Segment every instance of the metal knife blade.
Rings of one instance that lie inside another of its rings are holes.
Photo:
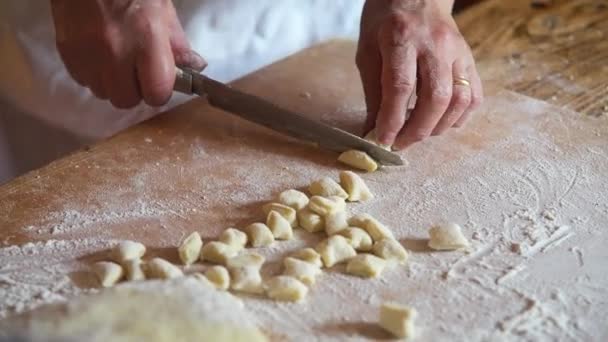
[[[304,140],[315,143],[319,146],[340,153],[352,149],[364,151],[382,165],[404,165],[403,160],[396,154],[386,150],[357,136],[334,127],[329,126],[296,113],[279,107],[265,100],[239,91],[201,74],[187,70],[178,69],[175,89],[181,92],[192,93],[207,97],[210,104],[247,120],[298,139]]]

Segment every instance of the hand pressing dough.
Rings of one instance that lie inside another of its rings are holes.
[[[183,276],[183,272],[176,266],[165,260],[157,257],[151,260],[147,263],[145,267],[145,271],[147,278],[154,279],[169,279],[181,277]]]
[[[323,241],[317,246],[317,250],[321,256],[325,266],[327,267],[331,267],[337,264],[348,261],[352,257],[356,256],[356,252],[353,248],[343,236],[339,235],[334,235]]]
[[[350,227],[346,229],[339,232],[339,234],[345,237],[353,248],[357,251],[367,252],[372,250],[373,243],[372,239],[366,231],[360,228],[354,227]]]
[[[145,275],[142,268],[142,261],[139,259],[132,259],[123,262],[123,266],[126,280],[130,281],[134,281],[145,280]]]
[[[203,242],[199,233],[198,232],[194,232],[187,236],[178,248],[178,253],[181,260],[184,265],[190,265],[199,259]]]
[[[308,196],[302,192],[294,189],[290,189],[285,191],[280,194],[278,198],[278,202],[282,204],[290,207],[298,211],[304,208],[308,204],[309,200]]]
[[[370,254],[359,254],[351,259],[348,263],[346,268],[346,272],[353,275],[365,278],[369,278],[376,277],[380,275],[384,269],[386,265],[386,261],[374,255]]]
[[[263,210],[266,216],[272,211],[276,211],[286,219],[292,226],[292,227],[297,226],[297,217],[296,210],[286,205],[278,203],[270,203],[263,206]]]
[[[206,261],[219,264],[226,264],[227,260],[235,256],[239,252],[235,248],[222,242],[216,241],[212,241],[203,246],[201,250],[200,259],[202,261]]]
[[[252,247],[260,247],[267,246],[271,245],[274,241],[274,236],[271,230],[266,224],[262,223],[253,223],[245,228],[245,232],[247,233],[249,242]]]
[[[328,215],[324,218],[325,224],[325,233],[329,236],[336,234],[348,228],[347,217],[347,213],[344,211],[337,211],[339,212],[334,212]]]
[[[312,196],[309,202],[308,208],[315,213],[323,217],[335,212],[342,211],[346,211],[346,204],[344,198],[333,196],[327,198],[319,196]]]
[[[267,221],[266,223],[275,239],[280,240],[289,240],[293,238],[293,230],[291,224],[281,215],[275,211],[270,211],[267,217]]]
[[[350,226],[362,228],[369,234],[374,241],[379,241],[385,239],[394,239],[394,235],[392,233],[390,229],[374,218],[368,214],[360,214],[350,218],[348,222]]]
[[[338,161],[355,168],[358,169],[369,172],[373,172],[377,170],[378,166],[377,162],[366,153],[362,151],[354,150],[351,150],[344,152],[338,157]]]
[[[205,271],[205,276],[208,280],[216,289],[224,291],[228,289],[230,285],[230,276],[228,270],[222,266],[217,265],[209,268]]]
[[[123,261],[135,259],[141,259],[146,251],[146,247],[142,244],[138,242],[130,241],[123,241],[114,248],[113,253],[113,259],[118,263],[122,263]]]
[[[219,241],[224,243],[232,247],[237,251],[242,250],[246,245],[248,240],[247,238],[247,234],[235,228],[228,228],[219,236]]]
[[[340,197],[345,199],[348,198],[348,194],[337,182],[327,176],[314,182],[310,185],[308,189],[310,193],[314,196],[319,196],[326,197],[335,196]]]
[[[375,255],[384,259],[388,261],[395,261],[402,264],[406,262],[408,258],[408,254],[405,248],[397,241],[393,239],[384,239],[374,243],[372,250]]]
[[[345,189],[348,194],[348,201],[353,202],[361,202],[373,199],[373,195],[368,187],[364,181],[360,176],[355,173],[351,171],[342,171],[340,174],[340,182],[341,186]]]
[[[323,263],[321,259],[321,255],[315,250],[312,248],[305,248],[300,250],[299,250],[290,255],[292,256],[290,257],[297,259],[310,263],[319,267],[320,269],[323,265]]]
[[[118,264],[112,262],[108,262],[102,261],[103,262],[98,262],[93,265],[93,271],[102,287],[112,287],[121,280],[124,274],[123,268]]]
[[[321,270],[319,266],[312,263],[308,262],[292,257],[285,258],[283,263],[285,268],[284,275],[291,276],[299,280],[305,284],[309,286],[314,285],[317,276],[321,274]]]
[[[428,244],[430,248],[437,250],[456,250],[469,247],[469,242],[463,235],[461,227],[453,222],[432,227],[429,230],[430,239]]]
[[[297,215],[299,224],[300,227],[307,231],[311,233],[315,233],[324,230],[324,222],[323,217],[317,214],[312,211],[307,207],[306,207],[298,211]]]
[[[266,293],[268,297],[275,300],[284,301],[297,302],[303,300],[308,293],[308,289],[305,284],[293,277],[282,275],[284,276],[277,276],[269,280],[265,285]]]
[[[399,338],[413,338],[415,334],[414,322],[417,312],[412,308],[395,303],[388,302],[383,304],[380,309],[380,314],[379,325],[384,329]]]
[[[377,129],[372,129],[364,138],[364,139],[388,151],[392,151],[392,147],[390,145],[380,144],[378,141],[376,130]]]

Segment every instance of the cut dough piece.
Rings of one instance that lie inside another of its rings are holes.
[[[310,185],[308,189],[310,193],[314,196],[319,196],[326,197],[335,196],[340,197],[346,199],[349,195],[337,182],[327,176],[314,182]]]
[[[385,239],[394,239],[394,235],[392,233],[390,229],[374,218],[368,214],[360,214],[350,218],[348,222],[350,226],[359,227],[364,229],[371,237],[375,241],[379,241]]]
[[[275,211],[270,211],[267,217],[267,225],[271,231],[275,239],[280,240],[289,240],[293,238],[293,232],[291,224],[281,215]]]
[[[376,130],[375,128],[369,132],[364,138],[366,140],[388,151],[392,151],[392,149],[390,145],[380,144],[378,141]]]
[[[227,228],[220,236],[219,241],[224,243],[232,247],[237,251],[241,250],[246,246],[247,242],[247,234],[235,228]]]
[[[225,291],[229,288],[230,284],[230,276],[228,270],[222,266],[217,265],[209,268],[205,271],[205,276],[209,281],[216,289]]]
[[[264,290],[262,282],[262,278],[258,267],[247,266],[247,267],[230,268],[229,271],[230,271],[231,283],[230,288],[235,291],[240,292],[254,294],[261,294]]]
[[[285,268],[284,274],[296,278],[304,283],[309,286],[314,285],[317,275],[321,274],[321,270],[319,266],[315,264],[291,257],[285,258],[283,263]]]
[[[345,237],[353,248],[357,251],[367,252],[372,250],[373,243],[372,239],[369,235],[364,229],[356,227],[350,227],[345,230],[340,231],[339,234]]]
[[[266,224],[262,223],[253,223],[245,228],[246,234],[247,232],[249,242],[252,247],[259,247],[268,246],[274,242],[274,236],[271,230]]]
[[[317,246],[317,250],[321,256],[325,266],[327,267],[331,267],[337,264],[348,261],[352,257],[356,256],[356,252],[346,239],[340,235],[334,235],[323,241]]]
[[[309,200],[308,196],[302,192],[294,189],[290,189],[282,192],[278,198],[278,202],[282,204],[290,207],[298,211],[304,208],[308,204]]]
[[[304,248],[293,253],[291,256],[293,258],[299,259],[317,266],[320,268],[324,265],[321,259],[321,255],[315,250],[312,248]]]
[[[113,258],[117,263],[121,263],[127,260],[138,259],[142,258],[146,251],[146,247],[142,244],[138,242],[126,240],[119,243],[114,249],[112,253],[113,254]]]
[[[126,280],[130,281],[134,281],[145,280],[145,275],[142,268],[142,261],[139,259],[132,259],[123,262],[123,266]]]
[[[209,288],[216,288],[214,284],[210,282],[208,278],[204,275],[200,273],[197,272],[190,275],[189,276],[195,279],[204,285]]]
[[[297,217],[296,210],[286,205],[279,203],[271,203],[264,205],[263,210],[266,216],[272,211],[276,211],[282,216],[293,226],[297,226]]]
[[[178,267],[163,259],[158,257],[151,260],[146,264],[145,271],[147,278],[156,279],[169,279],[181,277],[183,276],[183,272]]]
[[[351,259],[348,263],[346,268],[346,272],[350,274],[365,278],[369,278],[376,277],[381,274],[386,265],[386,261],[383,259],[371,254],[359,254]]]
[[[313,196],[310,200],[308,208],[315,213],[323,217],[335,212],[342,211],[346,211],[346,206],[344,198],[333,196],[327,198],[319,196]]]
[[[340,211],[331,213],[324,218],[325,222],[325,233],[329,236],[336,234],[348,228],[347,217],[347,213],[344,211]]]
[[[344,152],[338,157],[338,161],[355,168],[369,172],[373,172],[377,170],[378,166],[377,162],[366,153],[362,151],[356,150],[350,150],[345,152]]]
[[[190,265],[196,261],[200,256],[202,246],[203,242],[199,233],[195,231],[185,238],[181,245],[178,248],[178,253],[181,260],[184,265]]]
[[[93,271],[102,287],[111,287],[121,280],[124,274],[123,268],[118,264],[112,262],[108,262],[102,261],[103,262],[98,262],[93,265]]]
[[[233,247],[222,242],[216,241],[212,241],[203,246],[201,250],[200,259],[202,261],[206,261],[219,264],[226,264],[227,260],[235,256],[238,251]]]
[[[391,239],[384,239],[374,243],[373,248],[373,253],[377,256],[382,258],[388,261],[395,261],[402,264],[406,262],[408,258],[408,254],[406,250],[398,241]]]
[[[239,255],[229,259],[227,262],[227,268],[254,267],[261,268],[265,261],[265,257],[257,253],[253,252],[246,252]]]
[[[380,309],[380,314],[379,325],[384,329],[399,338],[413,338],[415,333],[414,323],[417,313],[415,309],[395,303],[388,302],[383,304]]]
[[[355,173],[351,171],[342,171],[340,174],[340,183],[347,192],[349,196],[348,197],[348,201],[353,202],[366,201],[372,199],[374,197],[365,182],[360,176]]]
[[[297,302],[303,300],[306,296],[308,292],[306,285],[294,277],[282,275],[283,276],[277,276],[273,278],[266,283],[266,292],[269,298],[276,300],[283,301]]]
[[[315,233],[324,230],[324,222],[323,217],[317,214],[312,211],[307,207],[302,209],[297,213],[299,225],[302,228],[311,233]]]
[[[461,227],[457,224],[453,223],[449,223],[431,227],[429,230],[430,239],[428,244],[430,248],[437,250],[456,250],[469,247],[469,242],[464,236]]]

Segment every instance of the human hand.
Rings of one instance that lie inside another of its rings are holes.
[[[367,132],[375,127],[379,142],[401,150],[432,135],[442,134],[451,127],[460,127],[483,100],[482,86],[470,48],[461,35],[451,15],[452,0],[368,0],[364,8],[361,23],[361,30],[356,60],[361,77],[365,94],[368,116],[365,128]],[[417,102],[407,123],[406,110],[411,97],[416,92]]]
[[[189,44],[177,17],[174,6],[170,0],[51,0],[51,4],[56,34],[56,44],[62,59],[72,77],[81,85],[87,87],[100,99],[107,99],[117,108],[131,108],[139,104],[142,99],[149,105],[160,106],[166,103],[170,98],[175,80],[175,65],[186,66],[201,71],[206,65],[204,59],[190,49]]]

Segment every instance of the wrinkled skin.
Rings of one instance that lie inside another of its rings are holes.
[[[206,66],[205,61],[197,54],[192,51],[170,0],[50,0],[56,33],[56,42],[58,50],[71,76],[81,85],[87,87],[99,98],[108,100],[117,108],[132,108],[144,100],[148,105],[161,106],[170,99],[175,78],[175,65],[187,66],[200,71]]]
[[[470,48],[461,35],[451,14],[453,0],[367,0],[362,16],[361,33],[356,59],[365,92],[368,115],[365,130],[369,131],[375,126],[380,143],[403,149],[432,135],[438,135],[453,127],[460,127],[480,104],[483,98],[482,86]],[[406,123],[406,112],[413,93],[417,96],[416,103]],[[470,81],[470,86],[454,83],[459,78]]]

